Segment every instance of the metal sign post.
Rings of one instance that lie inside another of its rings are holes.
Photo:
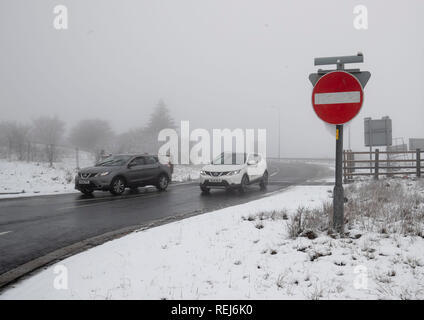
[[[363,89],[371,76],[370,72],[362,72],[358,69],[344,69],[345,63],[359,63],[363,62],[363,55],[359,53],[355,56],[343,56],[337,57],[315,58],[314,65],[323,65],[336,64],[337,70],[323,70],[319,69],[317,73],[310,74],[309,78],[314,87],[312,95],[312,104],[315,112],[319,118],[328,123],[336,125],[336,147],[335,184],[333,192],[333,207],[332,228],[340,233],[344,233],[344,191],[342,182],[343,170],[342,166],[343,156],[343,124],[353,119],[359,112],[363,103]]]
[[[338,124],[340,125],[336,125],[336,145],[335,184],[333,191],[333,227],[337,232],[342,233],[344,232],[344,190],[342,182],[342,174],[343,176],[342,167],[343,139],[343,124]],[[337,63],[337,70],[344,70],[344,64]]]
[[[365,142],[365,146],[369,146],[370,154],[370,173],[372,173],[373,159],[373,153],[372,148],[378,146],[392,146],[392,120],[387,116],[386,116],[379,119],[373,121],[370,117],[364,118],[364,128]],[[388,162],[388,166],[391,164]],[[386,155],[389,156],[389,154]]]
[[[343,234],[344,228],[344,191],[342,181],[342,174],[343,176],[342,167],[343,139],[343,125],[336,125],[336,154],[335,177],[335,185],[333,191],[333,229]]]

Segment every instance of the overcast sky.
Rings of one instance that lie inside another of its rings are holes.
[[[277,111],[270,106],[281,107],[281,156],[334,156],[334,139],[313,111],[311,104],[311,85],[307,76],[318,68],[313,65],[313,58],[321,56],[350,55],[363,51],[365,63],[355,66],[371,72],[372,76],[365,90],[365,101],[361,112],[351,123],[352,149],[363,149],[363,117],[379,118],[388,114],[393,120],[393,137],[424,137],[424,0],[399,1],[303,0],[113,0],[77,0],[37,1],[1,0],[0,7],[0,119],[28,121],[40,115],[57,115],[67,122],[68,129],[80,119],[98,117],[109,121],[116,132],[144,125],[154,105],[162,98],[168,106],[176,120],[190,120],[192,128],[266,128],[268,132],[268,154],[276,155],[278,124]],[[67,5],[69,17],[69,30],[53,29],[53,7],[59,4]],[[355,30],[353,8],[359,4],[368,6],[369,30]]]

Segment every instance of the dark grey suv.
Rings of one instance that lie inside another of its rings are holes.
[[[123,193],[127,187],[133,189],[148,185],[154,185],[158,190],[162,191],[166,189],[171,179],[171,169],[169,165],[165,165],[160,163],[157,156],[151,155],[130,155],[125,154],[121,155],[114,155],[100,161],[93,167],[85,168],[80,170],[75,178],[75,188],[85,194],[92,194],[94,190],[110,191],[113,195],[119,195]]]

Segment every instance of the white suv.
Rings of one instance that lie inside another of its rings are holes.
[[[268,183],[268,175],[266,159],[264,159],[261,155],[253,153],[252,154],[242,153],[233,153],[223,152],[210,164],[203,167],[200,173],[200,188],[203,193],[209,193],[211,188],[238,189],[241,193],[245,192],[248,185],[255,183],[259,183],[261,189],[265,189]]]

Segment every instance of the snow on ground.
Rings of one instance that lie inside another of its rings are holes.
[[[8,161],[4,159],[0,159],[0,199],[4,198],[28,196],[54,194],[72,192],[77,192],[74,188],[74,178],[77,172],[76,168],[76,163],[74,158],[66,158],[59,162],[55,162],[51,168],[48,163],[42,162]],[[180,166],[178,165],[174,167],[173,182],[181,182],[194,180],[199,178],[200,169],[194,166]],[[80,168],[94,165],[94,158],[88,156],[80,158]]]
[[[352,232],[350,237],[333,238],[322,232],[314,240],[302,236],[291,240],[288,235],[288,226],[299,206],[309,209],[321,209],[324,202],[331,201],[331,186],[297,186],[252,202],[227,208],[147,230],[136,232],[66,259],[22,281],[0,295],[1,299],[260,299],[424,299],[424,241],[422,237],[396,234]],[[68,284],[68,289],[55,289],[55,283]],[[424,187],[422,183],[417,187],[424,193]],[[63,282],[65,274],[68,280]]]
[[[174,171],[172,175],[172,180],[175,182],[183,182],[195,180],[199,179],[201,166],[189,165],[175,165],[174,167]]]
[[[74,187],[74,177],[76,173],[76,162],[74,158],[65,158],[59,162],[54,162],[51,168],[47,162],[42,162],[8,161],[4,159],[0,159],[0,199],[5,198],[25,196],[53,194],[71,192],[75,192]],[[88,166],[93,165],[94,159],[87,154],[83,154],[80,160],[80,166]]]

